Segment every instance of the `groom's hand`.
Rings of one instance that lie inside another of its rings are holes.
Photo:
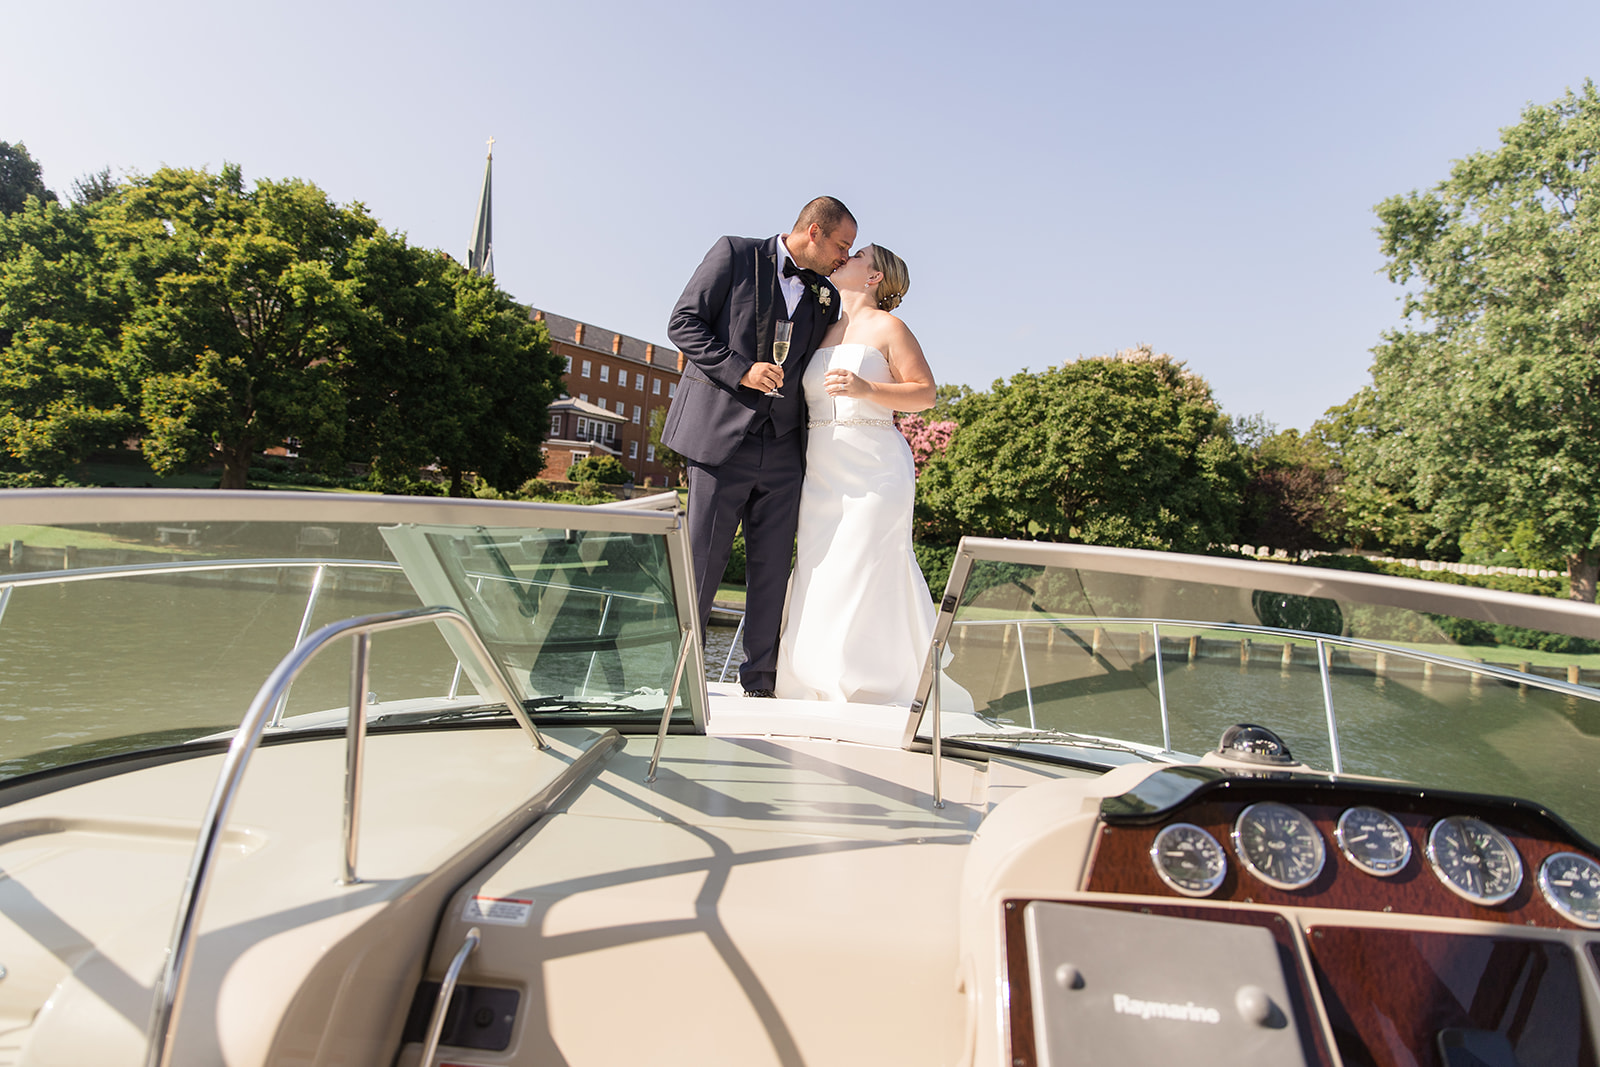
[[[783,382],[783,370],[775,364],[766,362],[757,362],[740,379],[741,385],[764,393],[768,391],[779,389]]]

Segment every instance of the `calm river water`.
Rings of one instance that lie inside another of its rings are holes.
[[[303,590],[147,578],[18,589],[0,619],[0,777],[128,746],[128,736],[175,730],[177,738],[236,726],[262,680],[293,643],[306,602]],[[1430,786],[1522,796],[1544,802],[1592,837],[1600,839],[1600,705],[1495,682],[1473,685],[1446,672],[1432,679],[1337,674],[1332,678],[1344,770],[1416,781]],[[1113,670],[1070,647],[1029,649],[1027,664],[1035,700],[1030,712],[1016,651],[955,638],[950,672],[989,712],[1014,722],[1162,744],[1158,689],[1153,661],[1133,662]],[[1332,766],[1319,672],[1314,668],[1205,661],[1169,664],[1164,674],[1173,749],[1195,753],[1212,749],[1227,724],[1258,722],[1282,733],[1298,757],[1317,767]],[[440,695],[450,686],[455,660],[432,627],[378,634],[373,641],[370,688],[383,700]],[[347,699],[349,655],[337,646],[315,662],[295,685],[287,714],[343,706]],[[389,594],[335,588],[323,593],[311,628],[351,615],[417,606],[410,591]],[[705,655],[708,679],[719,678],[735,630],[712,626]],[[735,678],[741,651],[735,651],[729,677]]]

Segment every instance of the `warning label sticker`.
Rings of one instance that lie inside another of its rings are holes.
[[[468,922],[484,922],[494,924],[522,926],[528,923],[534,903],[530,900],[481,896],[474,896],[467,901],[463,911],[462,920]]]

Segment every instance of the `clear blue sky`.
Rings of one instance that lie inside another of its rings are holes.
[[[1399,320],[1398,289],[1382,278],[1372,207],[1384,197],[1437,183],[1455,159],[1493,145],[1529,102],[1546,103],[1600,72],[1600,2],[1557,0],[1529,8],[1477,0],[1320,3],[977,3],[525,2],[469,3],[93,1],[9,6],[0,76],[0,140],[25,142],[56,191],[108,164],[115,173],[239,162],[248,178],[302,176],[341,202],[361,200],[386,227],[462,258],[469,240],[488,135],[495,142],[495,261],[499,283],[519,300],[657,342],[683,283],[717,235],[779,233],[812,194],[839,195],[862,221],[861,240],[881,242],[907,259],[914,284],[900,312],[922,341],[939,380],[986,388],[996,377],[1147,342],[1208,378],[1225,410],[1303,429],[1366,382],[1371,348]]]

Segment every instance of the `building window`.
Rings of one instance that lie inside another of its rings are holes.
[[[652,393],[655,395],[660,395],[661,391],[661,379],[654,379],[652,383]]]
[[[579,440],[583,439],[588,427],[588,420],[580,415],[576,420],[575,429],[575,437]]]
[[[605,423],[605,441],[610,442],[615,441],[617,426],[615,423]]]
[[[677,382],[669,383],[669,390],[668,394],[669,398],[675,398]]]
[[[633,408],[632,419],[633,424],[637,425],[641,424],[642,410],[640,406],[635,405]]]
[[[629,444],[629,459],[637,459],[638,453],[638,441],[631,441]]]
[[[645,383],[645,375],[641,372],[636,372],[634,388],[638,391],[643,391]]]
[[[574,450],[570,455],[571,462],[575,463],[580,460],[589,458],[589,452]]]
[[[549,432],[552,437],[559,437],[562,426],[562,417],[559,413],[551,416]]]
[[[647,461],[654,462],[656,457],[656,446],[652,444],[647,447]]]
[[[573,364],[573,358],[569,355],[565,357],[565,371],[570,374]]]
[[[591,377],[591,360],[583,360],[581,366],[581,376],[585,378]]]
[[[579,399],[584,402],[588,402],[589,398],[588,393],[579,393]]]
[[[600,367],[599,380],[602,382],[609,382],[610,369],[609,365],[602,364]]]

